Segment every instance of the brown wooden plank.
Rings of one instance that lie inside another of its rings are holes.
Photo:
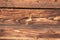
[[[35,39],[43,38],[41,39],[47,38],[51,38],[49,39],[53,38],[57,38],[56,39],[60,38],[60,30],[59,32],[60,28],[51,28],[53,29],[49,28],[37,29],[38,30],[34,29],[22,28],[17,28],[19,29],[15,28],[0,28],[0,39],[15,39],[13,38],[18,39],[26,39],[24,38],[28,39],[32,39],[30,38],[34,39],[37,38]],[[3,30],[3,31],[2,32],[2,30]]]
[[[60,0],[33,0],[35,1],[31,0],[0,0],[0,7],[18,7],[22,8],[20,7],[25,8],[60,8]]]
[[[49,24],[53,25],[51,24],[55,25],[59,25],[60,23],[60,10],[45,10],[39,9],[41,10],[36,9],[38,10],[35,10],[31,9],[33,10],[29,9],[0,9],[0,24],[5,24],[9,25],[12,24],[10,25],[18,24],[16,25],[24,24],[22,25],[27,24],[28,25],[29,24],[33,24],[31,23],[35,24],[39,24],[37,25],[42,24],[51,25]],[[38,19],[39,19],[39,20],[38,21]]]
[[[6,39],[9,40],[9,39],[12,39],[15,40],[15,39],[18,40],[19,39],[19,40],[22,39],[22,40],[25,40],[25,39],[32,40],[33,39],[33,40],[41,40],[42,39],[42,40],[48,39],[48,40],[51,40],[52,39],[52,40],[55,40],[55,39],[57,40],[60,39],[60,10],[51,10],[51,9],[40,9],[39,11],[38,9],[0,9],[0,40],[3,40]],[[26,38],[24,39],[24,38]],[[31,39],[31,38],[33,38]],[[6,26],[5,26],[6,25]],[[15,25],[15,26],[14,26]],[[13,28],[14,27],[14,28]],[[52,39],[53,38],[53,39]]]

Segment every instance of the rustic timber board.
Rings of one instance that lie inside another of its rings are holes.
[[[26,8],[60,8],[60,0],[0,0],[0,7],[13,7]]]
[[[0,39],[13,39],[16,37],[18,38],[16,39],[20,39],[20,37],[24,37],[21,39],[27,38],[25,37],[29,38],[27,37],[35,39],[36,37],[36,39],[43,38],[41,39],[46,38],[60,38],[60,11],[58,8],[57,10],[51,9],[38,9],[40,10],[36,9],[0,9]],[[53,35],[53,36],[52,37],[52,35]],[[13,38],[11,38],[11,37],[12,37]]]
[[[17,25],[15,24],[20,25],[29,25],[33,24],[37,25],[35,24],[40,25],[40,24],[43,25],[41,24],[46,25],[55,25],[55,26],[59,25],[60,27],[59,23],[60,25],[60,10],[55,10],[51,9],[53,10],[49,9],[51,10],[48,9],[44,10],[46,9],[42,10],[44,9],[37,10],[39,9],[0,9],[0,26],[4,25],[2,24],[7,25]]]

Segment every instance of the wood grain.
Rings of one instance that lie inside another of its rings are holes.
[[[31,9],[33,10],[27,9],[0,9],[0,24],[5,24],[9,25],[12,24],[10,25],[18,24],[16,25],[24,24],[28,24],[26,25],[31,24],[50,24],[53,25],[51,24],[58,25],[60,24],[60,10],[41,10],[43,9],[39,10],[35,10]],[[29,22],[29,18],[31,17],[31,20]],[[39,19],[39,20],[38,21],[38,19]],[[28,21],[27,22],[27,20],[28,20]]]
[[[0,7],[14,7],[27,8],[60,8],[60,0],[33,0],[35,1],[31,0],[0,0]]]
[[[43,38],[45,38],[49,40],[51,40],[52,37],[53,39],[53,40],[57,39],[56,40],[60,39],[60,10],[56,10],[52,9],[54,10],[50,9],[38,9],[40,10],[36,9],[0,9],[0,40],[2,39],[3,40],[8,39],[6,40],[13,39],[11,40],[16,39],[16,40],[21,39],[19,38],[26,40],[24,38],[28,39],[29,40],[32,38],[34,40],[46,40]],[[16,37],[16,38],[15,39],[15,37]]]

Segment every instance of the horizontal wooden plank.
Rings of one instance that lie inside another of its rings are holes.
[[[35,10],[31,9],[33,10],[27,9],[0,9],[0,23],[1,25],[0,26],[4,25],[2,24],[7,25],[17,25],[15,24],[20,25],[33,25],[31,24],[36,25],[37,24],[38,25],[42,25],[40,24],[47,25],[57,25],[55,26],[59,25],[60,27],[59,23],[60,25],[60,10],[41,10],[43,9],[39,10]]]
[[[13,38],[18,39],[26,39],[24,38],[28,39],[31,38],[35,39],[36,37],[36,39],[43,38],[41,39],[46,38],[60,38],[60,30],[59,32],[60,28],[49,28],[37,29],[38,30],[34,29],[22,28],[17,28],[19,29],[15,28],[0,28],[0,39],[15,39]]]
[[[60,0],[33,0],[35,1],[31,0],[0,0],[0,7],[14,7],[27,8],[60,8]]]

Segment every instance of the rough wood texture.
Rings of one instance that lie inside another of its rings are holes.
[[[60,23],[60,10],[36,10],[24,9],[0,9],[0,24],[5,24],[9,25],[12,24],[10,25],[18,24],[16,25],[24,24],[28,25],[29,24],[46,24],[51,25],[49,24],[53,25],[51,24],[55,25],[59,25]]]
[[[45,10],[39,9],[41,10],[35,9],[37,10],[33,9],[0,9],[0,40],[3,39],[16,39],[16,40],[21,38],[19,37],[23,37],[20,39],[22,39],[26,40],[24,38],[29,39],[27,40],[31,40],[32,37],[33,39],[34,40],[46,40],[43,38],[48,38],[46,39],[50,38],[50,39],[51,40],[51,38],[54,38],[56,39],[53,39],[54,40],[57,39],[55,40],[59,40],[57,38],[60,38],[60,10],[53,10],[49,9],[51,10],[47,9],[43,9]],[[15,37],[16,37],[18,38],[13,38]],[[6,38],[7,37],[9,38]],[[40,39],[41,38],[43,39]],[[11,38],[11,37],[12,37],[12,38]]]
[[[0,0],[0,7],[16,7],[29,8],[60,8],[60,0]]]

